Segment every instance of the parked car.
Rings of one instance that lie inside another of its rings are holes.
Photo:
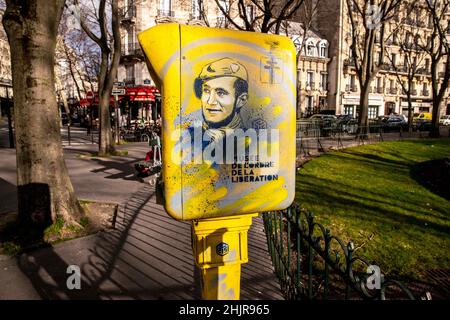
[[[357,132],[358,126],[358,120],[354,118],[351,118],[342,125],[342,130],[344,133],[353,134]]]
[[[430,120],[422,120],[424,121],[417,122],[414,127],[415,130],[420,131],[430,131],[432,126],[432,121]]]
[[[307,119],[312,120],[319,120],[325,121],[329,120],[333,121],[337,120],[337,117],[335,115],[321,114],[314,114]]]
[[[345,133],[356,133],[358,126],[358,122],[356,118],[355,118],[351,115],[339,115],[337,119],[336,124],[336,128]]]
[[[320,129],[320,135],[326,137],[326,136],[330,136],[336,127],[336,122],[337,118],[335,115],[323,114],[315,114],[310,117],[307,119],[313,121],[317,123]]]
[[[432,114],[430,113],[420,112],[422,113],[415,113],[413,116],[413,121],[432,120]]]
[[[450,115],[444,115],[440,117],[439,124],[442,125],[446,126],[450,125]]]
[[[404,117],[402,116],[397,115],[391,116],[393,115],[386,117],[385,117],[381,119],[381,126],[384,132],[394,131],[398,131],[402,129],[407,127],[407,122],[406,122]]]

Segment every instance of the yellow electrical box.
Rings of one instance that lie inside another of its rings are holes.
[[[247,214],[227,217],[197,220],[192,223],[192,240],[193,252],[196,265],[200,269],[202,282],[201,284],[202,292],[203,299],[223,299],[232,300],[239,299],[240,293],[240,286],[241,264],[248,262],[248,231],[252,223],[252,218],[258,214]]]
[[[291,40],[284,36],[173,24],[160,24],[139,34],[138,38],[147,60],[150,73],[162,92],[162,133],[164,204],[166,211],[173,217],[180,220],[204,219],[284,209],[294,200],[295,182],[296,80],[296,50]]]

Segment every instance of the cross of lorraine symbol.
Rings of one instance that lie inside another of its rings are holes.
[[[265,56],[260,59],[261,81],[263,83],[276,84],[281,83],[282,77],[282,60],[279,58],[272,55],[269,56]]]

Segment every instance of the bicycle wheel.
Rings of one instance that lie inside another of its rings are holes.
[[[140,141],[143,142],[149,142],[150,139],[148,135],[146,134],[142,134],[140,137]]]

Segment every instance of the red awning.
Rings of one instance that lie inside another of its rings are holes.
[[[155,101],[155,97],[159,96],[159,92],[157,88],[153,86],[141,86],[137,87],[126,87],[125,95],[118,95],[118,101],[121,101],[124,97],[128,97],[131,102],[135,101],[138,102],[151,102]],[[85,99],[81,99],[80,106],[87,107],[93,105],[98,105],[99,102],[98,93],[87,92]],[[110,105],[113,106],[114,104],[114,96],[111,96],[110,101]]]

